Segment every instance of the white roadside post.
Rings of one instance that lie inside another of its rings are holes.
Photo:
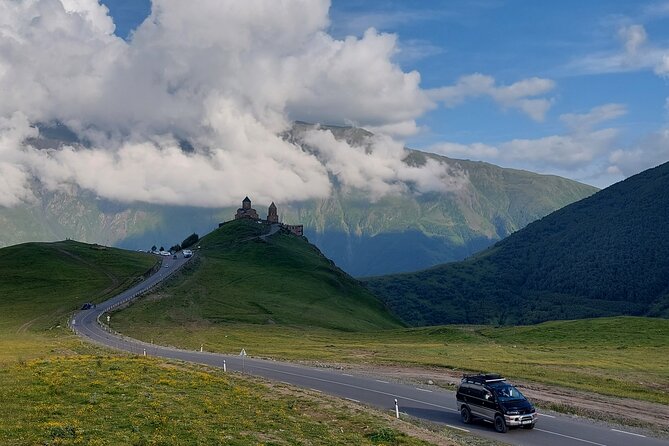
[[[200,352],[203,352],[203,344],[201,344]]]
[[[394,401],[395,405],[395,409],[396,417],[398,420],[400,417],[398,404],[398,400],[396,398]]]
[[[223,368],[224,372],[227,372],[226,362],[227,361],[223,360]]]
[[[240,353],[241,358],[242,356],[242,370],[244,374],[245,372],[245,356],[246,358],[247,354],[244,348],[243,347]]]
[[[143,356],[146,356],[146,350],[144,347],[143,352]]]

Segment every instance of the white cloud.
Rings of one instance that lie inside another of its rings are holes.
[[[453,157],[482,160],[497,164],[536,171],[572,177],[598,176],[599,171],[592,172],[592,169],[603,169],[609,155],[617,149],[619,131],[614,128],[595,129],[597,125],[625,114],[627,109],[621,104],[606,104],[594,108],[584,114],[566,114],[559,117],[567,127],[567,133],[532,139],[515,139],[495,145],[477,143],[471,144],[442,143],[429,147],[429,151]]]
[[[626,52],[632,56],[636,54],[641,46],[647,41],[647,34],[644,27],[638,24],[628,26],[624,26],[619,29],[619,35],[623,43]]]
[[[622,48],[612,51],[603,51],[586,55],[570,62],[565,69],[571,74],[578,73],[592,74],[626,72],[644,70],[652,70],[660,76],[666,76],[669,71],[669,48],[651,43],[644,26],[640,24],[621,26],[618,30],[618,36],[621,40]]]
[[[504,160],[521,161],[527,166],[537,170],[549,168],[564,169],[583,168],[603,154],[612,149],[619,132],[615,129],[604,129],[585,134],[554,135],[536,139],[516,139],[501,145],[500,150],[501,155]]]
[[[369,154],[321,135],[322,150],[312,154],[278,136],[295,120],[358,125],[401,137],[419,131],[415,120],[436,104],[421,87],[418,72],[405,72],[393,61],[398,51],[397,37],[369,29],[360,37],[334,38],[327,33],[329,0],[285,0],[279,3],[262,0],[202,0],[195,5],[179,0],[153,0],[151,15],[127,42],[113,35],[114,25],[106,7],[93,0],[44,0],[0,3],[0,117],[6,121],[20,112],[26,128],[38,122],[63,122],[91,144],[89,148],[67,147],[47,152],[27,147],[10,127],[0,129],[3,182],[0,205],[9,206],[28,199],[28,180],[33,176],[52,189],[78,185],[112,200],[212,206],[232,205],[248,193],[259,199],[288,201],[327,196],[331,192],[330,175],[335,174],[344,187],[359,187],[375,195],[410,190],[419,192],[455,188],[463,176],[443,165],[431,163],[419,169],[404,165],[402,143],[383,138]],[[187,154],[179,148],[179,140],[188,140],[196,150]],[[508,106],[529,109],[511,92]]]
[[[595,107],[588,112],[583,114],[564,114],[560,116],[560,120],[569,128],[575,132],[582,132],[590,130],[599,124],[619,117],[624,115],[628,112],[626,106],[622,104],[611,103]]]
[[[23,164],[23,152],[14,149],[20,147],[25,139],[36,135],[36,130],[30,127],[29,123],[25,116],[20,113],[15,113],[9,118],[0,117],[0,206],[13,206],[25,202],[31,201],[34,197],[30,189],[30,173]]]
[[[616,169],[626,176],[630,176],[647,169],[669,161],[669,129],[665,128],[652,134],[632,147],[627,149],[620,149],[615,151],[610,155],[609,160],[611,164],[611,168]]]
[[[507,86],[498,86],[492,76],[476,73],[459,78],[455,85],[431,90],[430,95],[434,100],[442,102],[446,107],[452,107],[460,104],[469,98],[474,98],[484,96],[489,96],[499,105],[504,108],[514,108],[520,110],[536,121],[543,121],[546,113],[552,104],[550,99],[536,97],[547,93],[554,89],[556,83],[552,80],[534,77],[519,81]]]
[[[419,193],[433,191],[446,192],[460,189],[469,183],[465,173],[452,170],[449,166],[431,159],[422,167],[409,166],[402,161],[409,154],[402,144],[382,136],[374,136],[370,145],[360,146],[350,145],[342,141],[337,141],[329,130],[308,130],[303,137],[305,142],[316,151],[328,172],[346,187],[365,191],[374,199],[393,193],[400,193],[414,190]]]
[[[654,72],[658,75],[664,77],[669,77],[669,53],[663,55],[661,60],[655,67]]]
[[[498,160],[500,155],[498,147],[480,143],[466,144],[461,144],[448,142],[444,142],[430,146],[429,151],[433,153],[444,155],[449,157],[474,160]]]
[[[621,146],[618,129],[612,127],[598,128],[601,124],[627,114],[627,109],[624,105],[612,103],[595,107],[585,113],[560,115],[560,119],[567,128],[567,132],[534,139],[515,139],[495,145],[477,143],[471,144],[442,143],[429,147],[428,151],[458,158],[482,160],[501,165],[569,177],[603,187],[644,170],[669,161],[669,129],[661,129],[630,147]]]

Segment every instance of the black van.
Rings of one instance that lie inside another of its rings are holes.
[[[519,426],[528,429],[534,428],[537,418],[537,413],[534,407],[521,392],[499,375],[493,374],[483,374],[479,375],[465,375],[462,379],[456,394],[457,405],[464,423],[469,423],[478,418],[494,423],[496,431],[503,433],[508,431],[509,427]]]

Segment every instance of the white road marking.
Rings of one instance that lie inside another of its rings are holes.
[[[318,393],[322,393],[322,391],[314,388],[310,388],[310,390]]]
[[[352,377],[354,376],[350,374],[348,374],[342,373],[343,376]]]
[[[579,441],[586,443],[591,444],[598,446],[607,446],[603,444],[591,441],[559,433],[546,430],[537,428],[534,429],[534,430],[554,435]]]
[[[349,398],[345,398],[345,399],[356,403],[360,403],[360,401],[355,399]]]
[[[414,402],[454,412],[458,412],[458,410],[448,407],[415,399],[409,397],[405,397],[391,393],[376,390],[354,385],[306,375],[281,370],[271,369],[259,366],[255,366],[256,369],[276,373],[319,381],[359,390],[367,391],[373,393],[384,395],[391,397]]]
[[[549,415],[542,413],[538,413],[539,416],[551,418],[556,418],[555,416]]]
[[[612,428],[611,430],[615,432],[631,435],[640,437],[645,438],[646,438],[646,436],[641,434],[631,432],[615,429]]]
[[[387,381],[380,380],[376,379],[375,381],[380,383],[389,384],[389,382]]]
[[[446,426],[450,428],[455,429],[466,432],[470,432],[469,430],[462,428],[447,424],[445,424]]]
[[[424,392],[432,393],[432,390],[425,389],[419,388],[414,388],[417,390]]]

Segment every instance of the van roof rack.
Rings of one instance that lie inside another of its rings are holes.
[[[463,382],[467,382],[478,383],[482,384],[485,383],[489,383],[505,381],[506,379],[501,376],[502,375],[496,374],[480,374],[468,375],[464,374],[462,380]]]

